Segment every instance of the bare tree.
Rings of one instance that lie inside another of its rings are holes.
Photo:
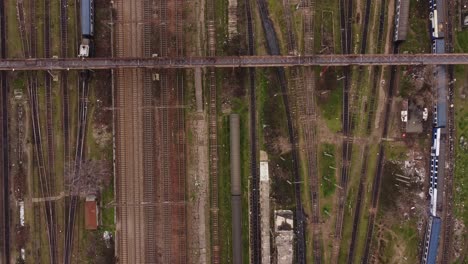
[[[78,195],[84,197],[88,195],[96,195],[102,188],[110,183],[111,177],[111,166],[108,161],[98,160],[88,160],[83,162],[76,167],[68,166],[67,171],[65,176],[69,190],[71,195]]]

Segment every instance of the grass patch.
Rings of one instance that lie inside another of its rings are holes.
[[[403,144],[395,142],[384,142],[385,151],[385,155],[388,160],[398,161],[405,160],[407,156],[406,155],[408,151],[408,147]]]
[[[336,188],[336,172],[335,145],[327,143],[323,143],[320,147],[319,161],[319,165],[321,176],[321,189],[324,197],[328,197],[334,193]]]
[[[467,101],[459,96],[458,95],[466,82],[468,67],[464,66],[456,66],[455,70],[457,80],[456,84],[458,85],[455,100],[455,121],[456,127],[455,150],[455,159],[454,182],[454,212],[457,218],[462,219],[466,227],[468,224],[468,210],[465,209],[465,205],[468,200],[468,188],[464,187],[468,185],[468,177],[466,177],[468,170],[468,143],[464,143],[468,141],[468,105]],[[462,92],[466,94],[466,91]],[[464,238],[465,242],[466,238]]]
[[[465,30],[460,31],[455,33],[456,38],[455,39],[455,48],[456,52],[468,52],[468,30],[465,29]]]
[[[115,208],[112,206],[106,206],[109,204],[113,202],[114,200],[114,186],[112,181],[102,192],[101,195],[102,206],[101,208],[102,224],[101,228],[105,230],[114,232],[115,230],[114,215],[115,217]]]
[[[378,258],[380,263],[395,263],[395,256],[403,255],[407,263],[417,263],[419,259],[418,245],[420,241],[419,236],[417,232],[417,221],[413,219],[406,221],[392,223],[389,227],[389,229],[385,229],[383,234],[385,241],[381,241],[381,245],[379,249]]]
[[[400,49],[402,53],[406,52],[411,53],[430,53],[431,43],[430,39],[428,14],[428,10],[429,10],[427,1],[410,1],[409,20],[408,32],[407,36],[407,40],[401,44]]]
[[[231,199],[230,158],[230,144],[229,135],[230,131],[229,124],[229,114],[222,113],[219,117],[218,137],[220,146],[219,151],[219,179],[218,183],[219,189],[219,220],[220,232],[221,258],[228,263],[232,260],[232,232],[231,228],[232,224],[231,219],[232,216]],[[231,100],[232,106],[232,113],[237,113],[240,117],[240,127],[241,173],[242,199],[242,231],[243,251],[241,252],[249,252],[249,216],[248,203],[249,199],[248,180],[250,165],[249,130],[248,123],[248,105],[245,98],[235,97]],[[243,253],[243,263],[249,263],[249,254]],[[217,73],[218,81],[222,80],[222,73]],[[219,81],[218,86],[221,91],[223,86]]]
[[[317,101],[321,113],[329,128],[333,132],[339,132],[342,126],[341,119],[342,112],[343,94],[343,89],[342,80],[337,81],[336,77],[337,73],[333,70],[329,69],[323,75],[319,82],[319,87],[326,87],[330,89],[330,90],[319,91],[321,94]]]

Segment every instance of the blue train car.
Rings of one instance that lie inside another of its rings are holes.
[[[447,103],[445,102],[438,102],[437,105],[437,109],[436,116],[437,114],[436,123],[436,127],[445,127],[447,123]]]
[[[94,0],[81,0],[81,33],[83,37],[92,37],[94,34]]]
[[[92,39],[94,35],[94,0],[81,0],[81,18],[80,16],[81,22],[81,31],[82,37],[81,44],[79,48],[79,57],[89,57],[92,52]]]
[[[441,220],[439,217],[431,216],[428,223],[426,232],[424,250],[421,263],[426,264],[436,264],[438,244],[439,244],[439,238],[441,226]]]
[[[435,54],[444,54],[445,52],[445,43],[444,39],[434,39],[433,42],[433,51],[431,51]]]
[[[427,263],[430,264],[436,264],[437,254],[438,245],[439,241],[439,237],[441,225],[441,219],[438,217],[434,217],[432,221],[432,223],[430,237],[428,248],[427,253],[428,251],[427,258]]]

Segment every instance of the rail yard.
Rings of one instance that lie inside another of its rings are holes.
[[[468,217],[464,208],[468,197],[465,177],[468,160],[468,132],[466,123],[468,82],[468,2],[464,0],[299,0],[59,0],[0,0],[0,142],[2,149],[0,156],[0,264],[19,263],[171,263],[291,264],[296,263],[465,263],[468,258]]]

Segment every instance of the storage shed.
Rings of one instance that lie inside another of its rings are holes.
[[[96,198],[95,196],[89,196],[86,198],[85,207],[85,228],[88,230],[96,230],[98,226],[98,210]]]

